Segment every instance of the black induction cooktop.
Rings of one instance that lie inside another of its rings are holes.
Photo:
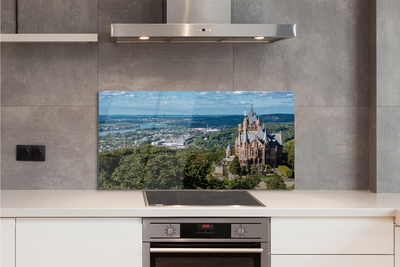
[[[266,206],[259,201],[247,191],[234,190],[215,191],[217,190],[147,190],[142,192],[143,193],[146,206],[171,206],[175,205],[192,206],[232,206],[236,205],[245,206]]]

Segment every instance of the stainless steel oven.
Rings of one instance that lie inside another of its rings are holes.
[[[269,218],[145,218],[143,221],[143,267],[237,267],[270,267],[269,229]]]

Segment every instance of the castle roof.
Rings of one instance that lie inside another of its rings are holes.
[[[226,150],[227,151],[232,151],[229,143],[228,146]]]
[[[255,139],[257,137],[262,143],[269,142],[269,146],[272,147],[278,146],[282,145],[282,137],[280,133],[267,134],[267,128],[266,130],[263,122],[261,129],[259,130],[255,133],[249,133],[248,134],[247,129],[246,125],[244,128],[244,132],[238,136],[238,145],[240,140],[242,142],[247,142],[251,144]],[[253,109],[253,104],[251,104],[251,109],[248,115],[247,120],[249,124],[253,122],[257,123],[258,118],[256,114]]]
[[[241,135],[241,141],[244,142],[246,141],[251,144],[255,139],[257,135],[257,137],[262,143],[269,142],[271,147],[273,146],[277,146],[282,145],[282,137],[280,133],[278,133],[268,134],[266,129],[262,129],[254,133],[248,133],[245,129],[245,134]]]
[[[257,123],[257,116],[253,109],[253,104],[251,104],[251,109],[248,115],[248,123],[251,124],[252,122]]]

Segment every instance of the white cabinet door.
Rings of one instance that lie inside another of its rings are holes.
[[[16,225],[16,253],[17,257],[16,262],[16,267],[30,267],[34,266],[47,267],[108,267],[112,266],[125,267],[136,267],[142,265],[142,223],[141,219],[131,219],[111,218],[107,219],[93,218],[68,218],[64,219],[60,218],[33,219],[17,218]]]
[[[393,241],[394,230],[392,217],[381,217],[379,218],[271,218],[271,254],[375,254],[394,254]]]
[[[395,267],[400,267],[400,226],[396,226],[398,227],[395,227]]]
[[[271,255],[271,267],[392,267],[394,259],[393,260],[393,255]]]
[[[0,230],[1,228],[0,235],[0,266],[3,267],[15,267],[15,218],[1,218],[0,221]]]

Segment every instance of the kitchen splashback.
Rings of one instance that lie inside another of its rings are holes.
[[[100,91],[99,99],[99,189],[219,189],[294,189],[294,98],[294,92],[266,91],[108,91]]]

